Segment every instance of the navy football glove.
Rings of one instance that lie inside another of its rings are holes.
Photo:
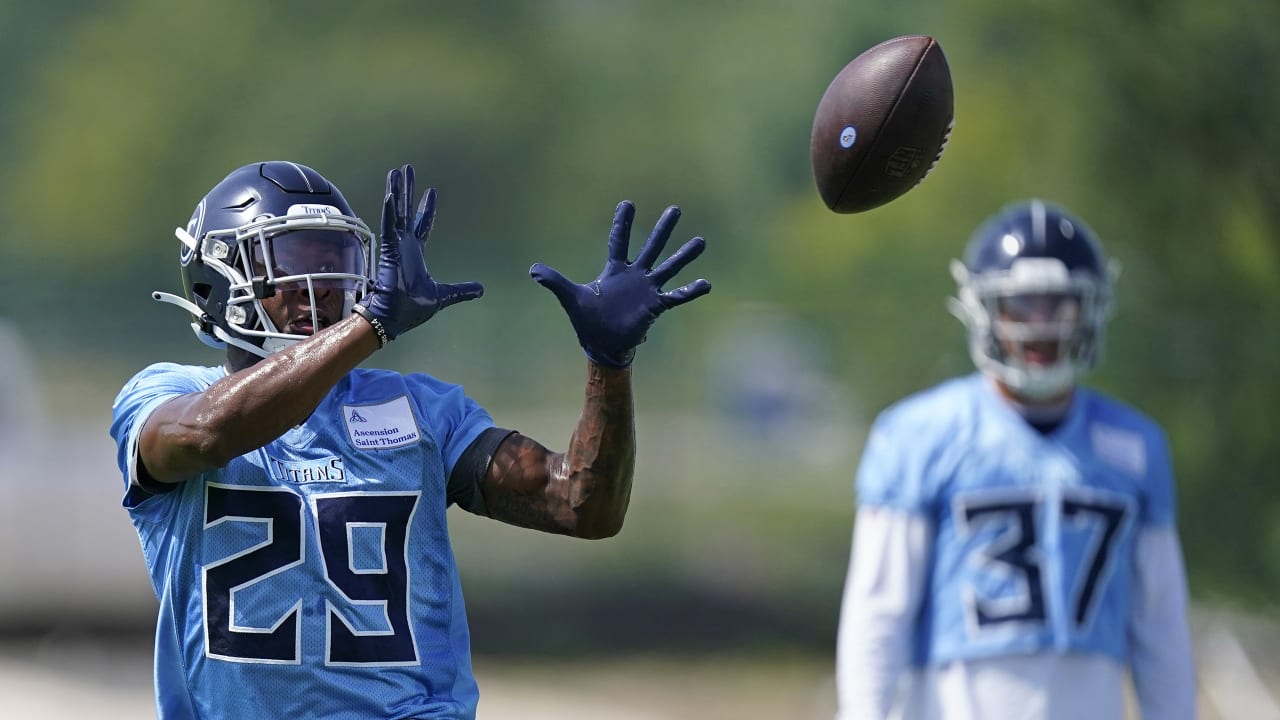
[[[357,306],[356,312],[381,324],[387,340],[393,339],[428,320],[441,310],[453,304],[478,298],[483,294],[483,287],[477,282],[450,284],[438,283],[431,276],[424,259],[424,249],[435,215],[435,188],[427,189],[410,224],[414,187],[414,169],[407,164],[402,168],[389,171],[381,219],[379,260],[372,288]]]
[[[656,268],[652,267],[668,240],[680,216],[680,209],[674,205],[666,209],[634,262],[627,262],[629,239],[635,209],[631,202],[623,201],[617,208],[608,244],[608,259],[602,273],[592,282],[580,285],[571,282],[555,270],[541,263],[535,264],[530,271],[531,276],[540,284],[553,292],[565,310],[587,356],[597,364],[624,369],[633,361],[636,346],[643,342],[648,329],[662,312],[709,293],[711,285],[703,278],[665,293],[660,287],[705,250],[705,241],[700,237],[693,238]]]

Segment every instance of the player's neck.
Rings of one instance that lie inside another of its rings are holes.
[[[257,355],[236,347],[228,345],[227,350],[227,357],[225,365],[229,374],[252,366],[264,359]]]

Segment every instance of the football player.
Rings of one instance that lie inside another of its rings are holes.
[[[962,262],[951,263],[958,290],[949,307],[967,326],[970,351],[979,372],[950,381],[896,403],[875,420],[856,477],[858,506],[838,637],[837,681],[840,719],[1122,720],[1125,716],[1124,688],[1129,677],[1145,720],[1183,720],[1196,716],[1195,672],[1188,626],[1185,572],[1175,522],[1175,492],[1165,435],[1152,420],[1132,408],[1077,383],[1099,358],[1116,272],[1091,229],[1060,206],[1034,200],[1008,205],[973,233]]]
[[[374,352],[453,304],[481,297],[479,283],[439,284],[424,263],[423,248],[436,213],[434,188],[414,207],[414,170],[407,165],[388,174],[376,259],[373,232],[356,217],[336,186],[309,167],[289,162],[260,162],[238,168],[210,190],[178,235],[185,296],[155,295],[194,314],[193,329],[204,342],[226,350],[226,364],[210,367],[155,363],[132,378],[114,401],[112,431],[124,480],[124,504],[137,530],[160,607],[155,646],[156,697],[159,718],[474,718],[477,705],[464,604],[446,525],[448,505],[526,528],[586,538],[606,538],[619,532],[628,506],[635,456],[631,362],[646,331],[660,314],[711,290],[703,278],[665,293],[661,287],[705,249],[696,237],[655,267],[680,213],[668,207],[634,261],[627,260],[634,206],[623,201],[615,214],[604,272],[580,286],[540,263],[530,273],[559,299],[588,358],[585,405],[565,452],[553,452],[529,437],[500,427],[461,387],[423,373],[404,374],[358,367]]]

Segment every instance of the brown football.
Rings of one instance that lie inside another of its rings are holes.
[[[811,137],[811,161],[817,189],[828,208],[839,213],[856,213],[879,207],[901,196],[921,182],[937,163],[946,147],[953,123],[953,87],[948,63],[938,42],[928,35],[895,37],[870,48],[849,62],[834,78],[823,95],[815,114]]]

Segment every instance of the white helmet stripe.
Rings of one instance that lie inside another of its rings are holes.
[[[1041,245],[1045,243],[1047,235],[1046,228],[1046,207],[1042,200],[1037,199],[1032,201],[1031,205],[1032,217],[1032,236],[1037,243]]]

